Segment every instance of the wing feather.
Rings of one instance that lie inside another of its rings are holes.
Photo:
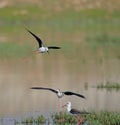
[[[37,36],[29,30],[27,29],[28,32],[33,36],[34,36],[34,37],[37,41],[39,45],[39,47],[40,47],[44,46],[42,44],[42,40]]]
[[[68,95],[73,95],[83,98],[84,98],[86,97],[80,94],[69,91],[65,91],[64,94],[70,96]]]
[[[31,87],[31,89],[34,89],[41,90],[39,89],[43,90],[47,90],[51,91],[55,93],[57,93],[57,91],[53,89],[49,88],[39,87]]]
[[[81,114],[85,115],[86,114],[91,114],[88,112],[84,111],[80,111],[76,109],[71,109],[70,113],[75,114]]]
[[[48,46],[48,49],[61,49],[61,47],[53,46]]]

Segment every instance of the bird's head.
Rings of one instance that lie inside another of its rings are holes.
[[[64,93],[59,89],[55,90],[57,91],[57,94],[58,98],[62,98],[64,95]]]
[[[48,47],[45,47],[45,49],[48,53]]]
[[[71,110],[71,102],[67,102],[66,104],[61,107],[67,107],[67,111],[70,112]]]
[[[61,93],[60,89],[55,90],[59,93],[60,91]]]
[[[71,102],[67,102],[66,104],[61,107],[71,107]]]

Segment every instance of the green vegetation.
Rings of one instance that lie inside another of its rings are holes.
[[[120,123],[120,114],[112,112],[105,111],[102,111],[98,112],[91,112],[90,114],[84,115],[79,116],[83,118],[83,122],[86,122],[90,124],[91,125],[119,125]],[[74,125],[76,122],[76,117],[72,115],[69,115],[65,113],[60,113],[59,115],[55,113],[52,117],[54,122],[57,124],[68,125]]]
[[[76,72],[77,68],[82,66],[84,68],[82,70],[86,69],[88,62],[92,60],[97,67],[102,67],[103,63],[107,64],[107,61],[117,59],[119,62],[120,58],[120,15],[118,10],[114,10],[110,11],[106,9],[87,9],[85,8],[79,11],[77,11],[70,9],[64,9],[61,11],[49,11],[49,9],[42,8],[38,6],[32,5],[31,6],[27,5],[22,6],[11,6],[6,8],[2,8],[0,12],[0,52],[0,61],[7,60],[6,62],[13,60],[12,62],[15,60],[21,62],[20,58],[22,58],[24,62],[27,62],[27,58],[35,57],[37,54],[31,53],[38,47],[36,42],[34,38],[27,33],[25,27],[29,29],[41,37],[41,38],[45,43],[45,45],[52,45],[54,42],[54,45],[61,46],[62,49],[56,53],[55,52],[57,58],[64,58],[67,63],[65,64],[67,69],[71,72]],[[46,56],[43,57],[44,63],[49,66]],[[51,58],[55,58],[52,55]],[[34,59],[36,58],[32,58],[32,60]],[[118,88],[115,89],[118,90]]]
[[[106,84],[102,84],[102,83],[99,85],[97,85],[98,90],[99,89],[104,89],[104,88],[108,90],[114,90],[112,89],[120,90],[120,84],[119,83],[109,82],[109,80]]]
[[[75,32],[79,32],[81,31],[87,33],[85,32],[90,32],[92,31],[93,33],[98,32],[101,30],[105,32],[107,32],[119,31],[120,27],[120,22],[119,24],[120,16],[119,11],[115,10],[114,10],[111,12],[107,11],[109,10],[101,9],[84,9],[78,12],[71,9],[67,10],[59,11],[61,12],[56,11],[52,11],[52,13],[50,13],[50,11],[44,8],[41,8],[37,6],[29,6],[25,5],[27,6],[19,6],[3,8],[2,9],[0,12],[1,21],[0,22],[1,30],[16,30],[13,28],[17,27],[21,29],[21,26],[32,26],[35,30],[35,28],[39,27],[39,31],[41,31],[46,30],[51,31],[52,28],[52,31],[63,32],[68,32],[72,33]]]
[[[26,125],[35,123],[37,125],[39,124],[44,125],[44,124],[46,121],[45,117],[42,115],[40,116],[39,116],[36,118],[30,117],[20,121],[21,122],[16,121],[15,124],[15,125],[19,124],[18,125],[22,124],[21,125],[23,124]]]
[[[82,118],[84,124],[84,122],[91,124],[89,125],[97,125],[95,124],[100,125],[120,125],[120,115],[119,113],[104,111],[95,112],[93,111],[89,114],[83,115],[79,115],[81,116],[76,118],[76,116],[68,114],[64,112],[60,112],[59,114],[57,113],[52,114],[51,118],[52,118],[54,124],[57,125],[55,124],[60,125],[72,125],[76,124],[77,121],[75,121],[80,119],[78,118]],[[50,123],[49,119],[45,119],[45,117],[41,115],[41,116],[36,117],[38,118],[32,118],[34,117],[27,118],[23,120],[22,120],[19,122],[15,121],[17,122],[15,124],[17,125],[18,124],[21,125],[19,124],[23,125],[22,124],[26,125],[29,124],[33,124],[33,123],[37,125],[37,124],[44,125],[47,121],[48,125]]]
[[[88,45],[89,50],[88,50],[91,57],[94,56],[102,60],[103,58],[106,59],[114,58],[119,59],[120,55],[117,53],[120,53],[120,47],[119,49],[120,41],[119,43],[120,39],[120,36],[116,35],[111,36],[111,35],[108,34],[110,33],[104,33],[103,31],[103,33],[92,35],[90,35],[86,36],[85,40],[86,48]]]
[[[31,46],[27,45],[23,44],[25,45],[20,45],[15,43],[9,42],[11,43],[0,43],[0,58],[3,59],[5,58],[10,59],[15,59],[13,58],[18,59],[24,57],[31,56],[32,58],[32,53],[31,55],[32,51],[33,51]]]
[[[41,37],[44,41],[48,41],[49,44],[53,43],[58,44],[63,47],[62,51],[64,51],[65,56],[67,57],[71,56],[67,54],[71,51],[73,55],[73,58],[78,52],[79,54],[78,60],[84,60],[84,62],[89,58],[94,57],[94,59],[98,58],[102,58],[99,54],[99,50],[103,50],[103,56],[106,58],[115,58],[120,59],[120,35],[119,37],[120,29],[120,17],[119,10],[112,10],[100,8],[87,9],[85,8],[81,10],[77,11],[72,8],[72,6],[68,9],[63,8],[61,11],[53,10],[48,7],[47,9],[43,7],[40,7],[35,5],[19,4],[21,5],[11,6],[1,8],[0,15],[0,45],[4,49],[0,50],[0,56],[5,57],[3,58],[11,57],[11,55],[15,57],[20,56],[21,52],[17,52],[21,49],[18,48],[19,44],[25,44],[25,46],[20,46],[23,50],[22,55],[24,52],[25,56],[26,56],[31,49],[29,45],[31,45],[31,43],[25,41],[31,41],[35,40],[33,39],[29,36],[25,30],[25,26],[26,27],[30,29],[34,32],[39,35],[39,33]],[[11,49],[11,53],[13,50],[14,52],[10,55],[9,51],[5,49],[6,46]],[[10,41],[15,41],[15,46],[13,42]],[[74,51],[72,48],[74,45]],[[6,45],[3,44],[4,41]]]

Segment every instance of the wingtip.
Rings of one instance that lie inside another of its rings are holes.
[[[29,88],[32,89],[33,89],[33,87]]]
[[[25,27],[25,30],[29,31],[29,29]]]
[[[61,49],[61,47],[55,46],[48,46],[48,49]]]
[[[27,32],[28,31],[30,34],[34,34],[27,28],[25,28]]]
[[[32,87],[29,89],[39,89],[36,87]]]
[[[86,99],[86,97],[82,95],[80,97],[84,99]]]
[[[84,99],[87,99],[85,98],[87,97],[83,96]]]
[[[30,34],[31,32],[29,29],[25,28]]]

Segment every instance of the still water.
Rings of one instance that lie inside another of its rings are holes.
[[[120,112],[120,97],[119,99],[120,91],[113,90],[111,91],[97,89],[94,87],[98,84],[108,81],[120,83],[120,60],[114,59],[109,60],[105,60],[104,63],[98,63],[97,61],[90,59],[87,62],[79,61],[74,58],[67,58],[57,51],[57,53],[52,52],[49,54],[36,54],[34,59],[30,57],[26,58],[22,58],[17,60],[7,61],[1,61],[0,66],[0,117],[25,116],[35,114],[43,114],[46,116],[50,115],[50,113],[58,112],[58,100],[57,96],[53,93],[49,91],[42,91],[44,90],[39,91],[29,89],[33,86],[49,87],[56,89],[60,89],[64,91],[68,90],[70,91],[77,92],[84,95],[86,99],[79,98],[74,96],[69,97],[65,95],[62,99],[62,104],[66,103],[67,101],[71,101],[73,107],[80,109],[84,109],[89,111],[92,110],[97,110],[95,111],[102,110],[115,111]],[[65,108],[61,110],[66,110]]]

